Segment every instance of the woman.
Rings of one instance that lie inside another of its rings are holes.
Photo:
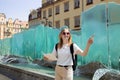
[[[55,46],[54,49],[52,53],[53,54],[56,56],[57,56],[57,64],[55,70],[55,80],[73,80],[73,71],[72,67],[73,63],[72,58],[70,51],[70,46],[72,43],[72,38],[68,28],[66,28],[62,30],[59,35],[59,42],[57,48],[58,48],[56,52]],[[74,56],[76,54],[80,54],[82,56],[86,56],[88,52],[90,46],[93,42],[93,38],[89,38],[85,49],[84,51],[78,47],[75,43],[73,44],[74,54],[73,52]],[[49,60],[49,57],[48,56],[44,56],[44,59]]]

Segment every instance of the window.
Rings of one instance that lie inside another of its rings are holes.
[[[56,28],[60,28],[60,21],[56,21]]]
[[[41,11],[38,11],[37,13],[37,17],[40,18],[41,16]]]
[[[68,18],[64,20],[64,24],[69,27],[69,19]]]
[[[60,9],[59,6],[56,6],[56,14],[59,14],[60,13]]]
[[[87,5],[94,3],[93,2],[93,0],[87,0]]]
[[[29,17],[29,21],[32,20],[32,15],[30,13]]]
[[[69,10],[69,2],[65,2],[64,5],[64,12],[70,11]]]
[[[32,19],[36,19],[37,17],[37,12],[35,10],[32,14]]]
[[[53,2],[53,0],[46,0],[46,2]]]
[[[48,12],[48,16],[51,17],[52,15],[52,8],[49,8]]]
[[[48,21],[48,26],[51,27],[52,27],[52,22],[50,21]]]
[[[80,1],[78,0],[74,0],[74,8],[79,8],[80,4]]]
[[[74,23],[75,27],[80,27],[80,16],[75,16],[74,19]]]
[[[43,11],[43,18],[46,18],[46,11]]]

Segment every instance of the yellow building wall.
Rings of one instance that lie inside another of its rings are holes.
[[[80,0],[80,7],[75,9],[74,8],[74,0],[63,0],[59,1],[54,3],[56,4],[52,4],[45,7],[42,7],[42,18],[40,18],[44,21],[46,20],[44,19],[43,18],[43,11],[47,10],[46,11],[46,15],[47,17],[46,17],[49,21],[53,22],[52,23],[53,28],[55,26],[55,22],[58,21],[60,21],[60,26],[64,26],[64,19],[70,18],[69,19],[69,24],[71,29],[75,29],[74,26],[74,17],[77,16],[81,16],[82,11],[84,11],[96,5],[96,4],[108,2],[112,2],[113,0],[103,0],[105,1],[97,0],[93,0],[93,3],[88,5],[87,4],[86,0]],[[66,2],[69,1],[69,11],[65,12],[64,11],[64,3]],[[55,14],[55,7],[59,5],[60,7],[60,14],[55,15],[57,14]],[[52,9],[52,16],[50,17],[48,17],[48,13],[49,8],[50,8],[54,9],[53,11]],[[115,0],[113,1],[119,3],[120,3],[120,0]],[[46,1],[42,2],[45,3],[45,2]]]
[[[48,20],[53,22],[53,18],[54,18],[54,23],[53,23],[55,27],[55,22],[59,20],[60,22],[60,26],[64,26],[64,19],[69,18],[70,22],[68,23],[70,23],[70,27],[73,28],[72,26],[74,26],[73,22],[74,24],[74,16],[76,16],[80,15],[81,11],[81,8],[74,9],[74,0],[62,0],[64,1],[60,1],[60,2],[53,5],[48,6],[44,8],[42,8],[42,19],[44,22],[43,15],[43,11],[47,10],[46,11],[46,15],[48,19]],[[65,12],[64,11],[64,3],[66,2],[69,1],[69,11]],[[56,15],[55,13],[55,7],[59,5],[60,7],[60,14]],[[50,17],[48,17],[48,9],[50,8],[54,9],[54,11],[52,11],[52,16]],[[70,6],[71,5],[73,6]],[[53,12],[54,12],[54,13],[53,14]],[[55,17],[53,17],[53,16],[54,16]]]

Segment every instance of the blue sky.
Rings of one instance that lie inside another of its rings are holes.
[[[28,16],[30,12],[31,9],[36,9],[40,7],[41,7],[42,0],[0,0],[0,13],[4,13],[5,14],[7,19],[10,18],[12,18],[14,21],[17,17],[19,20],[26,21],[28,20]]]

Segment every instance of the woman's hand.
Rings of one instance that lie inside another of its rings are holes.
[[[43,59],[47,61],[56,61],[57,59],[55,55],[54,57],[54,55],[50,53],[51,54],[44,54]]]
[[[48,61],[48,57],[45,55],[44,54],[43,59]]]
[[[94,41],[94,35],[92,35],[88,40],[88,44],[90,44],[91,45]]]

